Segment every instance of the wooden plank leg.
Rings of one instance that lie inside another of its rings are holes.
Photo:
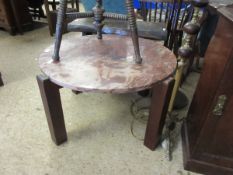
[[[62,88],[57,85],[51,82],[48,77],[47,77],[43,75],[38,75],[37,78],[38,83],[45,111],[49,128],[52,139],[55,143],[55,144],[59,145],[66,141],[67,141],[67,136],[64,119],[59,89]]]
[[[154,150],[158,144],[160,140],[162,132],[164,126],[169,104],[170,99],[175,80],[172,78],[170,78],[162,82],[155,84],[152,89],[152,97],[150,111],[145,135],[144,144],[147,147],[152,150]]]
[[[21,35],[23,35],[23,31],[19,16],[19,13],[16,6],[17,5],[17,1],[15,2],[14,0],[10,0],[11,5],[13,12],[16,24],[18,31]]]
[[[0,73],[0,86],[3,86],[4,84],[2,79],[1,72]]]

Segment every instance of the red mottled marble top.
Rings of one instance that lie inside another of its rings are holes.
[[[108,35],[103,35],[103,40],[98,40],[95,35],[83,36],[74,35],[74,37],[62,41],[60,56],[61,57],[59,62],[53,62],[51,58],[53,51],[53,45],[47,48],[39,57],[39,65],[43,73],[49,77],[51,81],[61,86],[69,88],[78,91],[106,92],[107,93],[124,93],[137,91],[146,89],[150,87],[154,84],[167,78],[172,75],[176,67],[176,57],[169,49],[165,48],[161,42],[144,39],[139,39],[140,48],[143,61],[141,65],[134,64],[134,51],[131,38],[126,36]]]

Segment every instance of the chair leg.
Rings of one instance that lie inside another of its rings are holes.
[[[60,2],[59,9],[57,14],[56,31],[55,41],[54,52],[53,57],[52,57],[54,61],[59,61],[60,57],[59,59],[59,54],[61,43],[64,25],[65,17],[67,6],[67,0],[60,0]]]
[[[71,5],[74,10],[74,0],[71,0]]]
[[[44,0],[44,4],[47,17],[48,24],[49,28],[50,36],[53,36],[54,32],[53,22],[52,19],[50,11],[49,6],[48,0]]]
[[[64,119],[59,89],[62,88],[57,85],[51,82],[48,77],[47,77],[43,75],[38,75],[37,78],[38,83],[45,111],[49,128],[52,139],[55,143],[57,145],[59,145],[66,141],[67,141],[67,136]]]
[[[75,0],[75,1],[77,12],[80,12],[79,4],[79,0]]]
[[[173,87],[175,82],[173,78],[170,78],[165,81],[155,84],[153,88],[152,89],[152,97],[150,111],[149,117],[148,121],[145,135],[144,144],[147,147],[152,150],[154,150],[159,143],[160,139],[161,139],[162,131],[164,126],[168,108],[169,102],[172,92]]]
[[[21,23],[19,17],[19,12],[18,12],[16,7],[17,3],[15,5],[15,2],[11,0],[10,1],[11,5],[15,19],[13,20],[15,20],[17,29],[20,34],[23,35],[23,31]]]
[[[139,44],[138,33],[137,29],[135,13],[134,14],[133,0],[126,0],[125,3],[126,3],[126,7],[128,15],[128,21],[130,28],[131,36],[133,44],[134,49],[135,61],[137,64],[141,64],[142,60],[140,53]],[[97,32],[98,33],[102,31]]]
[[[1,72],[0,73],[0,86],[3,86],[4,84],[2,79]]]
[[[56,4],[55,0],[53,0],[52,5],[52,9],[55,10],[56,10]]]
[[[43,9],[41,5],[39,8],[39,17],[45,18],[46,17]]]

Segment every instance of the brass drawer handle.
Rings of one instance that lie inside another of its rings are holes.
[[[225,105],[227,100],[227,96],[225,95],[220,95],[218,98],[217,103],[214,108],[213,111],[213,115],[218,116],[222,116],[223,114]]]

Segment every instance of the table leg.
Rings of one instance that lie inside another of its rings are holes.
[[[17,6],[16,8],[17,2],[16,4],[17,1],[10,0],[11,5],[13,12],[16,24],[18,31],[21,35],[23,35],[23,31],[21,23],[19,18],[19,14],[17,10]]]
[[[43,75],[38,75],[37,78],[38,83],[45,111],[50,132],[52,139],[57,145],[59,145],[66,141],[67,141],[67,136],[64,119],[61,101],[59,89],[62,88],[57,85],[51,82],[48,77],[47,77]]]
[[[147,147],[152,150],[154,150],[158,144],[161,138],[162,131],[164,126],[169,104],[170,99],[172,92],[173,87],[175,82],[173,78],[170,78],[162,82],[160,82],[154,85],[152,89],[152,97],[150,111],[145,135],[144,144]]]
[[[4,84],[2,79],[1,72],[0,73],[0,86],[3,86]]]
[[[56,2],[57,1],[53,0],[52,5],[52,9],[55,10],[56,10]]]

